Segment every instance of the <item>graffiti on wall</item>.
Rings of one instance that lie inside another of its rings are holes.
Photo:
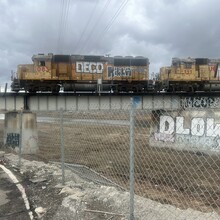
[[[183,109],[200,108],[220,108],[220,98],[218,97],[186,97],[182,99],[181,100],[181,106]]]
[[[16,133],[9,133],[7,134],[6,145],[16,148],[14,147],[16,147],[20,146],[19,145],[20,134]]]
[[[189,146],[192,148],[200,148],[201,146],[206,149],[220,149],[220,123],[216,123],[214,118],[194,117],[188,120],[181,116],[176,117],[161,115],[160,118],[158,131],[154,133],[154,138],[156,141],[163,142],[174,143],[177,147],[181,145]]]

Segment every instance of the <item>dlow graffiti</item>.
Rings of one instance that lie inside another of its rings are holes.
[[[215,118],[203,118],[199,117],[190,119],[190,127],[188,128],[184,128],[184,120],[185,120],[183,116],[172,118],[174,117],[168,116],[160,116],[159,128],[159,132],[163,134],[174,134],[172,133],[187,135],[198,136],[202,136],[213,137],[220,136],[220,123],[215,124],[214,119]]]
[[[168,147],[177,149],[194,150],[206,152],[220,150],[220,119],[218,115],[220,116],[220,112],[212,112],[212,114],[208,111],[181,111],[179,112],[161,113],[155,126],[152,130],[151,135],[150,141],[150,145],[154,146],[163,147]]]

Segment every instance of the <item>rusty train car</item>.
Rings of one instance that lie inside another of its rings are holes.
[[[33,63],[31,64],[18,65],[17,74],[12,79],[11,90],[17,92],[23,90],[27,92],[34,93],[38,91],[49,91],[57,94],[60,90],[60,87],[64,87],[64,91],[71,91],[75,92],[80,91],[98,92],[107,91],[111,91],[115,93],[126,92],[145,92],[153,90],[153,85],[151,80],[149,80],[149,62],[148,58],[140,56],[136,57],[126,56],[128,57],[123,57],[119,56],[115,57],[80,55],[55,55],[50,53],[46,55],[42,54],[34,55],[32,58]]]
[[[175,92],[180,91],[191,92],[202,91],[207,92],[216,91],[220,91],[220,59],[196,58],[188,58],[184,59],[178,58],[173,58],[171,66],[165,67],[160,68],[159,78],[157,84],[160,91],[162,89],[169,92]]]

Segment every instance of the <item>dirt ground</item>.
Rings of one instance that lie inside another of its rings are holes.
[[[175,150],[150,147],[148,143],[150,124],[144,123],[140,115],[135,125],[135,188],[136,194],[158,201],[164,204],[171,204],[181,208],[186,209],[190,207],[202,211],[216,211],[220,213],[220,159],[218,155],[207,155],[202,153],[196,152],[179,151]],[[129,126],[121,125],[90,123],[77,122],[77,123],[64,124],[65,156],[65,162],[85,165],[103,175],[123,187],[128,189],[129,185]],[[39,124],[40,155],[49,160],[60,160],[60,129],[59,124],[45,124]],[[129,120],[129,114],[121,116],[117,115],[102,116],[82,114],[83,115],[72,115],[67,117],[68,122],[76,118],[85,120],[94,119],[103,120],[107,118],[110,120]],[[53,132],[52,138],[48,139],[51,134],[51,129]],[[46,142],[48,143],[46,148],[44,147]]]
[[[60,179],[61,175],[60,168],[57,166],[52,164],[48,165],[41,162],[31,161],[27,160],[23,160],[21,167],[17,167],[18,156],[6,152],[4,165],[8,167],[16,176],[20,180],[19,183],[21,183],[25,189],[25,193],[27,194],[30,205],[30,211],[33,213],[34,219],[51,220],[61,220],[59,219],[67,220],[71,219],[78,220],[83,219],[87,220],[91,219],[95,219],[99,220],[106,219],[104,214],[100,213],[96,213],[84,212],[84,209],[88,206],[80,206],[73,203],[71,208],[69,203],[65,204],[64,198],[69,196],[72,193],[76,194],[77,190],[74,191],[73,189],[68,193],[69,187],[62,186]],[[21,209],[22,205],[9,202],[0,207],[4,210],[1,214],[0,219],[8,220],[19,219],[30,219],[29,217],[24,215],[28,212],[25,208]],[[7,193],[7,199],[12,201],[15,200],[15,197],[21,197],[20,193],[21,192],[12,193],[11,191],[12,188],[16,188],[15,184],[8,185],[1,181],[0,189],[7,189],[11,193]],[[96,204],[91,202],[88,207],[90,209],[97,210]],[[8,214],[12,212],[12,207],[15,210],[21,211],[10,215]],[[77,182],[75,177],[70,175],[75,181],[72,182],[72,185]],[[72,207],[76,209],[78,212],[70,210]],[[12,204],[16,205],[14,208],[10,205]],[[98,210],[104,210],[100,209],[101,205],[99,205]],[[83,188],[83,184],[79,184],[81,185],[81,189]],[[24,203],[21,198],[21,204]],[[113,218],[116,220],[118,218]],[[63,200],[64,204],[62,205]]]
[[[129,219],[129,193],[118,189],[114,187],[100,185],[84,179],[70,171],[66,169],[66,181],[64,187],[61,183],[61,169],[57,164],[51,163],[46,163],[38,161],[22,159],[21,165],[18,170],[16,166],[18,160],[18,156],[11,153],[4,154],[5,165],[19,178],[20,184],[22,184],[28,197],[30,208],[29,212],[31,211],[35,219],[50,220],[50,219],[57,220],[73,220],[124,220]],[[165,205],[142,197],[136,196],[135,199],[135,220],[142,220],[150,219],[155,220],[196,220],[216,220],[220,218],[215,212],[203,213],[190,209],[182,210],[170,205]],[[4,182],[0,186],[0,188],[4,187]],[[8,203],[6,207],[10,208],[10,203]]]
[[[156,148],[148,146],[148,140],[150,133],[150,124],[143,121],[140,115],[135,124],[135,190],[136,194],[159,202],[163,204],[168,204],[173,205],[178,208],[185,209],[191,208],[203,212],[210,212],[214,211],[220,214],[220,159],[218,155],[209,155],[197,152],[180,151],[162,148]],[[38,160],[49,161],[60,161],[61,155],[61,142],[60,133],[63,132],[64,136],[64,157],[66,163],[70,163],[84,165],[96,171],[127,190],[129,186],[129,149],[130,141],[129,137],[130,131],[128,125],[120,124],[129,119],[129,114],[117,115],[112,114],[107,116],[94,113],[90,115],[83,113],[79,115],[70,113],[64,116],[64,126],[62,131],[59,119],[50,123],[44,122],[38,123],[39,137],[39,152],[34,158]],[[108,120],[113,121],[109,124],[95,121],[87,122],[90,120]],[[58,115],[51,114],[46,116],[53,118]],[[120,119],[119,124],[114,124],[114,122]],[[139,125],[138,120],[142,120]],[[3,132],[1,128],[0,135]],[[83,121],[75,121],[80,119]]]

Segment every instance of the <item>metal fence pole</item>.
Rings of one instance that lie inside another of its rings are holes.
[[[134,100],[132,96],[131,100],[130,117],[130,220],[134,220],[134,109],[135,111]]]
[[[22,141],[22,119],[23,113],[21,109],[19,116],[19,156],[18,167],[22,166],[21,165],[21,155]]]
[[[60,144],[61,148],[61,160],[62,176],[62,185],[65,185],[65,166],[64,168],[65,164],[64,166],[65,159],[64,154],[64,136],[63,121],[63,110],[61,107],[60,112],[60,138],[61,146]]]

